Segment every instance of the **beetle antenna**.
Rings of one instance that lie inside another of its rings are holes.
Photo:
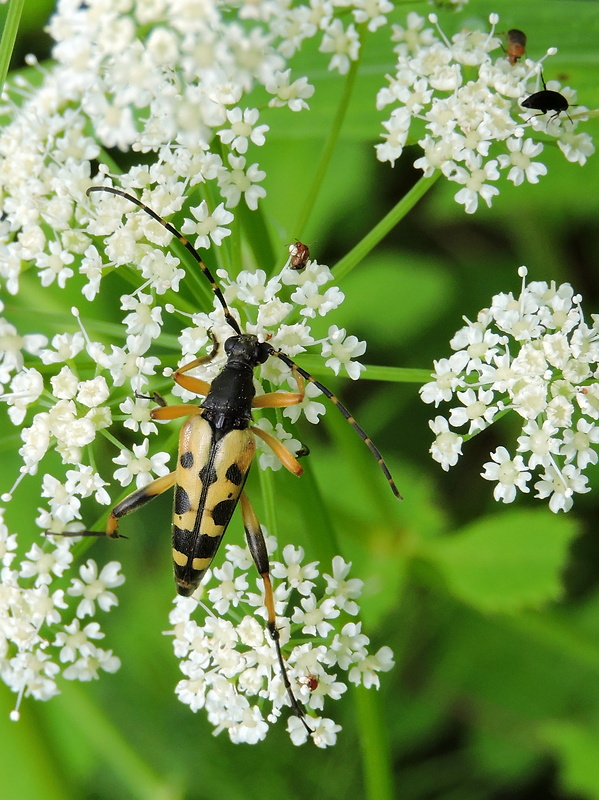
[[[210,270],[198,252],[184,235],[180,233],[174,226],[159,215],[150,207],[132,195],[119,188],[101,185],[103,186],[91,186],[85,191],[88,196],[93,192],[105,192],[122,197],[134,204],[159,223],[177,239],[181,242],[197,263],[209,282],[213,292],[219,301],[223,309],[224,315],[228,323],[238,335],[241,335],[241,330],[237,321],[232,314],[221,290]]]
[[[119,188],[108,186],[90,186],[85,193],[89,196],[93,192],[105,192],[122,197],[134,204],[159,223],[176,238],[177,238],[193,257],[210,283],[214,294],[218,299],[223,309],[225,317],[228,323],[238,335],[242,335],[240,326],[233,316],[222,292],[214,277],[196,249],[191,244],[174,226],[159,215],[150,207],[132,195]],[[402,498],[386,463],[377,447],[366,433],[358,424],[351,413],[330,390],[306,371],[299,366],[283,352],[268,345],[269,354],[277,357],[292,369],[297,371],[303,378],[316,386],[338,409],[343,416],[364,442],[377,461],[394,494],[398,499]]]
[[[287,365],[300,374],[303,378],[316,386],[337,408],[343,416],[364,442],[377,461],[390,486],[395,496],[399,499],[403,499],[398,489],[387,465],[381,453],[374,443],[357,422],[351,413],[331,391],[309,373],[300,367],[285,354],[281,351],[271,347],[271,355],[276,356]]]

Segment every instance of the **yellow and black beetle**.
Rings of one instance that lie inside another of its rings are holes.
[[[268,630],[274,642],[283,680],[293,709],[311,734],[303,711],[292,691],[281,652],[276,621],[268,555],[259,521],[243,488],[256,450],[255,435],[266,442],[289,471],[298,476],[304,471],[297,459],[279,440],[251,424],[252,408],[282,408],[303,402],[306,380],[312,383],[332,401],[373,453],[396,496],[401,496],[378,449],[356,422],[350,413],[328,389],[279,350],[253,335],[242,332],[212,274],[190,242],[169,223],[136,198],[117,188],[105,186],[92,186],[86,192],[108,192],[125,198],[139,207],[162,225],[185,246],[197,262],[222,306],[226,320],[235,333],[224,344],[227,361],[211,384],[187,374],[192,369],[211,362],[220,346],[216,341],[211,352],[179,368],[173,375],[174,381],[190,392],[205,396],[202,403],[165,406],[158,395],[154,398],[161,404],[151,412],[152,418],[162,420],[188,417],[181,430],[177,463],[174,471],[133,492],[112,509],[104,532],[84,531],[72,535],[104,535],[118,539],[118,520],[174,486],[172,549],[176,587],[179,594],[188,596],[197,588],[214,557],[236,506],[240,503],[248,546],[264,585]],[[298,386],[298,392],[279,391],[255,396],[253,370],[271,356],[277,357],[291,368]]]

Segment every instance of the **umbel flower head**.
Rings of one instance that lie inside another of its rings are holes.
[[[19,330],[0,299],[0,402],[5,404],[21,467],[3,474],[2,503],[7,507],[4,546],[11,570],[2,572],[0,591],[10,591],[0,642],[0,675],[17,693],[45,699],[59,690],[50,643],[69,634],[64,659],[77,654],[77,642],[100,663],[99,649],[84,644],[97,632],[75,630],[75,620],[52,612],[26,642],[9,608],[27,616],[38,564],[51,563],[54,552],[70,557],[72,540],[43,538],[32,552],[20,536],[20,549],[9,522],[11,509],[37,479],[40,509],[30,508],[30,529],[62,534],[96,527],[89,511],[116,502],[114,487],[140,488],[173,470],[172,426],[155,424],[147,395],[160,390],[197,402],[197,397],[172,384],[172,370],[204,353],[212,335],[222,344],[232,333],[217,299],[213,307],[197,265],[179,259],[164,228],[125,200],[99,193],[85,196],[90,185],[120,185],[170,220],[178,213],[183,234],[204,251],[240,327],[293,358],[312,349],[333,372],[358,379],[366,345],[337,325],[320,325],[345,299],[328,267],[310,259],[295,271],[282,254],[269,273],[241,228],[267,195],[268,177],[259,162],[260,148],[268,147],[270,127],[264,123],[264,108],[273,109],[269,122],[307,110],[314,89],[305,75],[296,75],[287,63],[306,40],[315,38],[328,68],[345,74],[361,48],[356,24],[372,30],[386,23],[391,2],[271,3],[177,2],[114,4],[60,0],[47,29],[55,41],[51,66],[29,65],[38,72],[34,86],[18,76],[3,94],[3,112],[10,121],[0,132],[0,175],[4,213],[0,228],[0,288],[15,306],[27,307],[27,330]],[[75,579],[64,574],[65,591],[78,601],[76,614],[88,616],[113,605],[114,567],[106,573],[90,561]],[[315,425],[327,409],[314,385],[307,386],[304,402],[256,420],[256,426],[282,440],[292,452],[301,449],[291,427],[302,414]],[[298,388],[288,366],[274,357],[256,371],[256,392]],[[43,315],[30,309],[30,296],[51,298],[57,313],[49,336],[34,330]],[[222,347],[218,356],[197,375],[209,383],[224,363]],[[84,680],[99,673],[76,659],[67,676]],[[269,449],[256,458],[261,469],[280,469],[280,462]],[[140,161],[121,173],[115,151],[127,152],[127,164]],[[39,692],[33,680],[42,673],[50,678]],[[102,669],[117,668],[112,656],[102,656]],[[102,316],[108,307],[114,314],[109,322]]]
[[[331,574],[319,573],[318,562],[304,563],[304,550],[288,545],[283,549],[282,561],[272,561],[272,573],[276,580],[275,603],[282,646],[294,694],[306,711],[306,722],[313,733],[309,734],[301,720],[291,713],[274,646],[258,616],[264,616],[263,599],[249,550],[228,544],[224,566],[211,571],[216,584],[206,581],[195,594],[200,596],[207,592],[209,608],[193,597],[176,599],[170,618],[174,650],[185,678],[180,681],[176,690],[179,699],[194,711],[204,708],[216,735],[225,729],[233,742],[255,743],[265,738],[270,727],[284,711],[288,717],[287,730],[293,743],[300,746],[310,738],[320,748],[334,745],[340,728],[332,719],[322,716],[325,703],[339,699],[347,689],[347,683],[379,688],[378,673],[393,668],[393,657],[389,647],[383,646],[374,655],[368,652],[369,641],[356,618],[363,581],[347,578],[351,565],[338,556],[333,559]],[[266,540],[270,552],[276,549],[276,541],[271,536]]]
[[[34,543],[20,559],[18,552],[18,536],[10,533],[4,519],[4,509],[0,508],[0,678],[16,695],[16,705],[10,716],[14,720],[19,719],[19,707],[24,696],[45,701],[59,693],[59,679],[85,681],[97,679],[101,672],[113,673],[120,668],[120,659],[111,651],[100,647],[98,643],[105,636],[94,616],[108,611],[118,603],[113,590],[125,581],[117,562],[109,562],[101,570],[92,558],[79,568],[78,577],[67,578],[74,558],[71,552],[72,540],[61,538],[54,542],[46,541],[43,548]]]
[[[437,16],[431,13],[429,20],[436,27],[426,27],[426,19],[413,12],[408,15],[406,26],[393,25],[393,38],[397,59],[395,74],[387,76],[388,84],[377,94],[377,109],[392,107],[390,117],[382,123],[385,129],[384,142],[376,146],[378,159],[393,164],[400,157],[409,138],[416,139],[424,152],[413,164],[428,177],[438,170],[449,180],[462,186],[454,197],[467,213],[475,213],[480,199],[490,206],[499,189],[496,184],[503,172],[514,185],[538,182],[548,171],[541,159],[544,146],[537,134],[553,137],[567,159],[582,165],[595,149],[589,134],[575,130],[588,109],[578,105],[574,118],[553,113],[537,114],[521,107],[521,101],[539,91],[543,58],[536,62],[527,59],[513,65],[506,57],[501,40],[494,32],[499,15],[491,14],[491,31],[462,30],[449,40],[437,25]],[[562,94],[568,104],[576,104],[576,92],[552,80],[547,82],[547,89]],[[547,55],[556,54],[556,48],[549,48]]]
[[[529,492],[531,483],[538,499],[548,499],[552,512],[571,510],[574,494],[590,492],[584,470],[599,460],[599,317],[592,315],[590,323],[585,320],[581,306],[581,298],[567,282],[558,286],[539,281],[526,283],[527,270],[522,266],[519,271],[522,281],[521,294],[502,293],[493,297],[490,307],[480,311],[474,322],[468,320],[450,341],[454,354],[435,362],[434,380],[421,387],[421,397],[425,403],[455,403],[444,416],[438,416],[429,424],[436,437],[431,449],[432,456],[446,471],[457,462],[464,442],[509,411],[515,411],[524,421],[514,452],[503,446],[498,447],[484,466],[483,477],[495,483],[494,499],[507,503],[514,502],[518,492]]]

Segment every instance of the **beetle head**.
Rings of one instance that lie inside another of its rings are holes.
[[[253,334],[243,334],[233,336],[226,340],[224,347],[229,360],[246,362],[253,367],[265,362],[271,353],[272,349],[271,346],[264,342],[259,342],[258,338]]]

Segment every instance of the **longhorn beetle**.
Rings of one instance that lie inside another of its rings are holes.
[[[376,459],[396,497],[401,497],[382,455],[348,410],[331,391],[296,364],[284,353],[252,334],[243,334],[211,272],[190,242],[169,223],[135,197],[117,188],[106,186],[91,186],[86,193],[105,192],[124,197],[166,228],[190,252],[209,282],[234,333],[224,344],[227,362],[211,384],[186,373],[213,360],[220,346],[214,338],[211,352],[179,368],[173,375],[174,381],[188,391],[205,397],[200,404],[167,405],[156,395],[159,405],[150,412],[153,419],[164,420],[188,417],[181,429],[176,470],[131,493],[113,508],[108,517],[105,532],[83,531],[72,535],[119,537],[118,519],[144,505],[159,494],[174,486],[172,553],[176,588],[180,595],[189,596],[197,588],[214,557],[236,506],[240,503],[248,546],[264,585],[264,601],[267,612],[267,627],[274,644],[282,678],[293,710],[311,735],[303,709],[294,696],[280,648],[267,550],[259,521],[243,487],[256,450],[255,435],[266,442],[285,467],[297,477],[304,471],[296,457],[276,438],[251,424],[251,408],[282,408],[301,403],[304,397],[305,381],[311,382],[329,398],[362,439]],[[252,371],[273,355],[290,367],[297,384],[298,392],[277,391],[255,396]]]

